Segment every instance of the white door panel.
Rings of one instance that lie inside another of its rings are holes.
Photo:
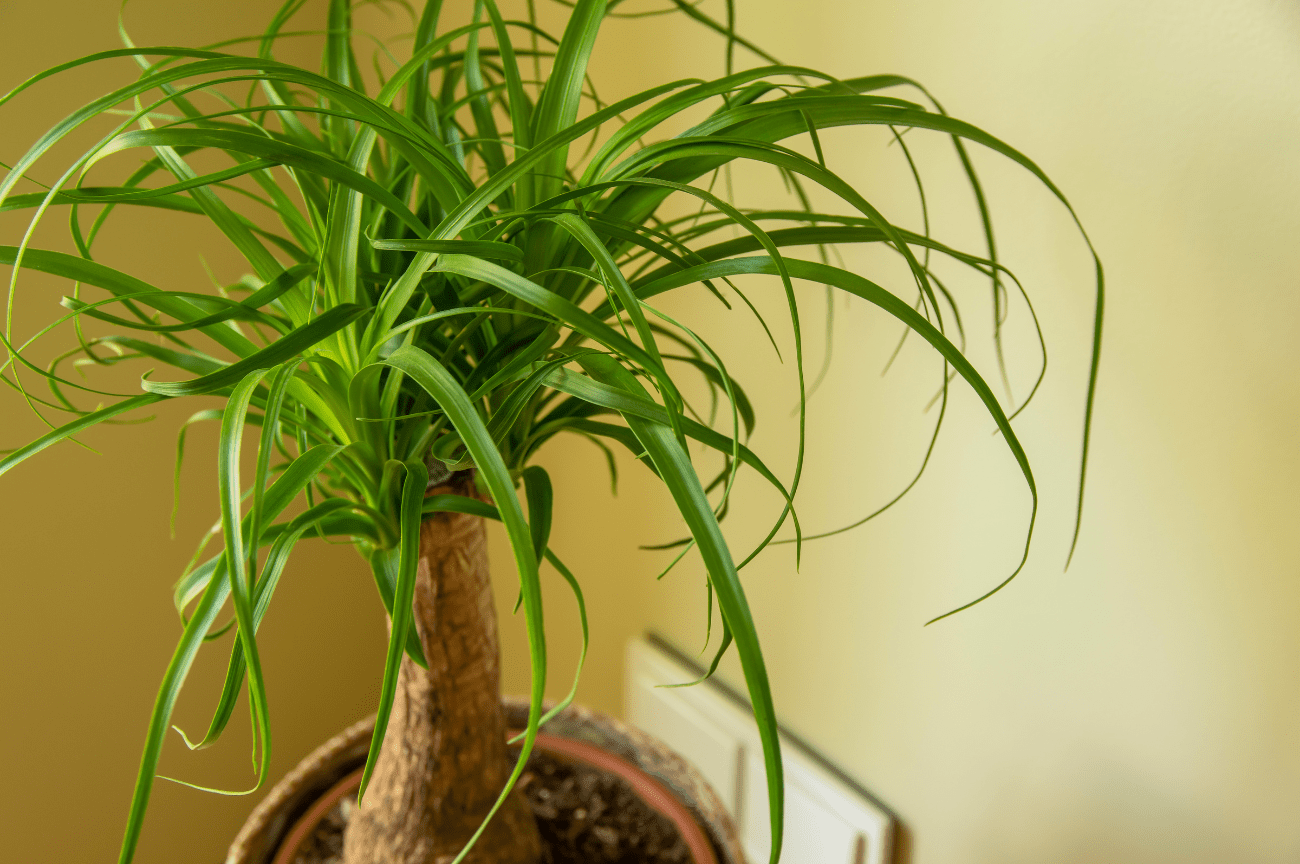
[[[737,820],[750,864],[765,864],[770,848],[766,777],[758,731],[746,705],[712,680],[692,687],[668,688],[659,685],[695,680],[700,671],[669,648],[646,640],[636,640],[628,646],[625,686],[625,710],[627,721],[661,739],[698,767]],[[782,864],[891,864],[895,823],[893,815],[840,772],[791,737],[782,732],[782,749],[785,773],[785,836]]]

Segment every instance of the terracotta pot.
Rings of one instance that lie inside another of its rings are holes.
[[[737,830],[717,795],[688,763],[655,739],[612,718],[573,705],[547,723],[536,746],[559,758],[581,762],[622,777],[644,802],[673,821],[698,864],[745,864]],[[348,728],[313,752],[282,780],[255,809],[229,849],[227,864],[285,864],[292,861],[294,852],[343,796],[357,791],[375,720],[370,717]],[[519,728],[526,724],[527,701],[509,696],[503,700],[508,727]]]

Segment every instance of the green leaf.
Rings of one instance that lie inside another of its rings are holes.
[[[1001,590],[1019,574],[1026,562],[1036,520],[1038,501],[1036,485],[1028,458],[990,387],[955,345],[927,320],[902,300],[869,280],[848,271],[817,263],[786,258],[783,263],[792,276],[830,285],[868,301],[897,318],[933,346],[955,369],[975,392],[996,424],[1024,477],[1031,494],[1032,504],[1023,555],[1014,571],[1002,582],[976,599],[926,622],[933,623],[981,602]],[[751,273],[778,274],[777,266],[770,258],[759,256],[721,261],[693,267],[642,286],[637,293],[644,298],[703,279]]]
[[[634,392],[622,387],[615,387],[558,367],[548,371],[545,378],[546,384],[589,403],[617,411],[625,417],[632,416],[669,426],[668,412],[664,408],[638,391]],[[734,452],[741,461],[754,469],[779,492],[790,506],[789,513],[794,514],[791,494],[753,451],[736,440],[683,416],[680,420],[685,434],[728,456]],[[589,420],[576,420],[571,423],[577,429],[602,434],[608,431]],[[600,358],[604,355],[589,354],[578,358],[578,362],[585,365],[590,357]],[[598,360],[600,368],[604,368],[604,360]]]
[[[250,133],[208,129],[167,128],[126,132],[115,137],[97,156],[97,160],[116,152],[135,147],[176,147],[185,146],[216,149],[255,157],[269,164],[280,164],[332,180],[374,200],[396,215],[410,228],[420,234],[427,234],[429,228],[390,192],[371,179],[341,163],[314,151],[285,142]]]
[[[495,0],[485,0],[484,4],[488,14],[500,55],[502,68],[507,86],[509,110],[514,144],[521,148],[528,148],[531,144],[531,110],[515,55],[513,46]]]
[[[208,393],[227,387],[244,378],[250,371],[263,370],[284,362],[296,356],[352,323],[371,310],[357,305],[344,305],[330,309],[309,323],[292,331],[267,347],[216,372],[186,382],[156,382],[143,379],[142,388],[154,394],[165,396],[187,396]]]
[[[19,266],[102,288],[120,297],[128,297],[181,321],[192,321],[203,317],[205,312],[188,301],[169,296],[150,284],[94,261],[60,252],[27,248],[20,251],[20,247],[0,246],[0,264]],[[256,352],[256,346],[241,335],[227,327],[218,324],[205,326],[202,331],[224,347],[241,357]]]
[[[420,537],[421,509],[428,478],[428,471],[421,460],[407,460],[403,465],[406,477],[402,487],[400,520],[401,524],[400,556],[397,581],[393,598],[391,631],[374,731],[358,794],[358,803],[362,800],[381,750],[394,701],[401,660],[413,625],[412,603],[420,551]]]
[[[297,495],[301,493],[333,459],[345,449],[344,445],[320,444],[304,452],[286,467],[266,491],[263,503],[263,520],[268,521],[273,520],[283,512]],[[178,612],[184,609],[206,586],[206,577],[187,574],[176,586],[174,592],[174,603]],[[267,526],[258,542],[263,544],[274,541],[274,536],[270,533],[276,526]],[[251,514],[244,517],[243,528],[248,528],[251,522]]]
[[[326,517],[353,505],[344,499],[334,499],[322,503],[295,517],[274,540],[254,591],[253,625],[255,630],[259,628],[293,548],[306,532],[317,526]],[[219,739],[233,712],[244,680],[246,668],[242,641],[236,641],[232,648],[223,688],[207,732],[197,744],[191,744],[186,737],[186,742],[191,750],[206,749]]]
[[[264,780],[271,755],[271,734],[265,687],[253,623],[252,578],[249,570],[240,514],[241,491],[239,461],[246,412],[254,391],[268,370],[256,369],[245,376],[234,389],[224,409],[218,447],[218,491],[227,570],[238,628],[239,641],[242,646],[248,671],[250,703],[253,717],[253,725],[257,771],[257,783],[254,789],[259,788]]]
[[[673,82],[644,91],[598,111],[538,143],[465,197],[449,211],[429,239],[451,239],[459,234],[510,186],[533,171],[556,148],[564,147],[622,112],[682,86],[681,82]],[[420,253],[387,292],[379,304],[375,328],[379,332],[386,332],[393,324],[414,293],[421,279],[435,261],[433,253]]]
[[[520,474],[524,483],[528,505],[529,525],[536,558],[540,561],[548,545],[552,519],[553,493],[549,476],[545,470],[539,466],[534,465],[527,468]]]
[[[577,0],[568,21],[549,76],[542,90],[533,119],[532,140],[543,142],[575,124],[588,62],[606,7],[604,0]],[[568,151],[567,145],[547,147],[543,162],[536,168],[537,200],[548,198],[558,189],[565,171]]]
[[[84,415],[76,420],[55,429],[27,445],[3,456],[0,460],[0,475],[31,456],[62,440],[69,438],[85,430],[125,412],[161,401],[166,397],[155,394],[145,394],[124,400],[113,405]]]
[[[261,536],[264,519],[264,498],[269,475],[269,468],[272,449],[280,434],[280,418],[288,385],[294,374],[294,367],[290,364],[285,364],[277,369],[269,387],[264,405],[263,419],[253,483],[253,501],[250,513],[250,536],[255,539]]]
[[[444,240],[427,240],[415,239],[393,240],[382,239],[372,241],[373,248],[381,250],[410,251],[463,254],[474,257],[522,262],[524,253],[516,246],[506,243],[490,241]]]
[[[396,546],[388,548],[377,548],[371,553],[369,561],[374,579],[386,612],[391,617],[393,613],[393,604],[399,581],[401,548],[400,543]],[[427,661],[424,655],[418,632],[415,628],[409,628],[405,648],[406,653],[419,667],[427,669]]]
[[[131,321],[99,312],[93,308],[100,304],[87,304],[72,298],[63,298],[62,304],[67,308],[116,325],[151,332],[178,332],[203,328],[233,319],[259,320],[280,327],[280,322],[260,311],[260,307],[270,304],[315,271],[314,265],[303,264],[292,267],[259,289],[243,301],[236,303],[231,302],[221,311],[179,324],[168,325],[152,324]],[[204,298],[203,301],[219,301],[225,298]],[[172,296],[180,296],[178,292],[164,292]]]
[[[154,704],[119,855],[119,864],[128,864],[132,860],[142,827],[163,743],[179,692],[206,634],[214,622],[230,591],[230,580],[225,577],[224,556],[215,568],[213,575],[194,613],[185,627],[181,638],[168,665]]]
[[[699,549],[718,599],[721,612],[734,638],[763,747],[771,825],[771,863],[776,864],[782,847],[784,802],[783,771],[776,719],[765,666],[753,620],[728,547],[688,455],[667,426],[625,414],[628,424],[654,461]],[[647,399],[647,394],[633,375],[612,359],[593,353],[583,363],[609,385]]]
[[[573,235],[593,259],[616,295],[625,312],[632,320],[644,349],[652,359],[654,368],[662,370],[663,364],[657,344],[638,300],[609,251],[588,225],[573,214],[561,214],[551,220]],[[666,374],[662,379],[665,385],[672,386]]]
[[[443,254],[431,269],[434,272],[448,272],[487,282],[553,316],[575,331],[624,355],[648,369],[663,371],[652,356],[611,327],[573,303],[526,278],[490,262],[462,255]]]

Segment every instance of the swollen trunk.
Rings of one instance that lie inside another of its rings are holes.
[[[362,806],[349,823],[344,846],[344,864],[447,864],[460,852],[499,795],[510,773],[499,687],[499,653],[496,616],[489,578],[483,519],[466,515],[441,513],[423,522],[414,603],[415,623],[428,665],[428,672],[403,656],[396,696],[384,743]],[[537,830],[525,800],[516,791],[492,820],[465,863],[536,864],[541,854]],[[472,481],[461,481],[447,491],[472,496]]]

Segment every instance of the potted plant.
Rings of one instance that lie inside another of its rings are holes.
[[[724,626],[717,658],[736,649],[764,743],[775,861],[781,849],[781,763],[772,698],[738,570],[796,520],[806,387],[797,281],[826,285],[883,309],[942,355],[947,381],[960,377],[981,399],[1037,500],[1031,467],[999,399],[953,340],[956,302],[929,269],[930,254],[950,257],[985,275],[999,309],[1014,279],[997,259],[982,192],[965,148],[970,141],[1013,159],[1066,201],[1034,162],[994,137],[948,115],[913,81],[885,74],[842,81],[809,68],[784,66],[685,0],[673,5],[726,40],[728,73],[719,79],[671,81],[605,106],[586,87],[586,68],[601,22],[619,0],[576,0],[562,34],[551,36],[530,20],[508,20],[493,0],[476,0],[469,25],[442,28],[436,0],[415,15],[410,57],[368,84],[355,55],[349,2],[330,0],[321,73],[276,61],[274,47],[301,3],[291,0],[276,13],[254,52],[125,46],[43,71],[0,100],[67,70],[129,56],[140,64],[140,77],[72,113],[32,146],[0,183],[0,208],[31,210],[31,224],[68,207],[77,254],[35,248],[26,236],[0,249],[0,261],[11,266],[10,303],[26,269],[60,275],[79,287],[35,338],[5,330],[5,382],[41,412],[67,415],[50,433],[0,458],[0,474],[54,444],[164,400],[219,396],[224,407],[197,416],[219,420],[220,549],[182,574],[174,599],[186,623],[153,711],[120,858],[132,860],[173,705],[198,649],[217,636],[218,613],[232,607],[234,633],[224,691],[201,747],[219,738],[246,682],[263,780],[272,738],[256,633],[292,549],[305,536],[346,539],[368,563],[391,627],[377,716],[339,744],[363,765],[343,860],[532,862],[540,855],[534,819],[516,788],[542,729],[602,722],[542,700],[547,665],[538,565],[549,560],[582,600],[577,581],[550,547],[551,481],[532,458],[550,438],[565,432],[626,449],[666,486],[704,563]],[[824,162],[818,131],[835,126],[876,126],[893,130],[923,129],[951,137],[979,204],[989,249],[973,255],[893,224]],[[800,445],[788,484],[744,444],[755,418],[734,373],[738,365],[655,305],[655,296],[678,288],[709,292],[738,316],[754,312],[738,281],[762,273],[786,296],[798,382]],[[120,206],[159,207],[211,221],[244,257],[249,275],[221,292],[161,288],[97,262],[91,251],[100,225]],[[529,638],[533,683],[527,702],[503,709],[497,686],[498,647],[483,542],[484,520],[500,520],[509,536]],[[133,360],[173,369],[144,375],[139,393],[107,393],[26,358],[33,340],[61,327],[75,332],[77,354],[97,365]],[[786,500],[764,541],[738,563],[718,526],[740,468],[755,471]],[[915,306],[859,274],[830,264],[824,250],[851,242],[884,245],[904,259],[921,298]],[[741,209],[711,182],[737,161],[768,165],[786,180],[797,204],[786,210]],[[107,123],[104,136],[39,193],[18,186],[55,145],[88,123]],[[698,374],[727,407],[717,428],[693,412],[682,376]],[[87,186],[85,173],[108,158],[136,165],[119,184]],[[1100,341],[1102,271],[1098,262],[1095,333],[1086,417],[1090,417]],[[766,60],[758,68],[731,71],[736,45]],[[519,730],[517,759],[506,750],[508,709]],[[814,209],[807,189],[840,202],[830,213]],[[241,465],[245,432],[256,441],[252,472]],[[676,136],[662,132],[685,118],[693,124]],[[82,323],[122,333],[89,336]],[[719,464],[702,475],[705,452]]]

